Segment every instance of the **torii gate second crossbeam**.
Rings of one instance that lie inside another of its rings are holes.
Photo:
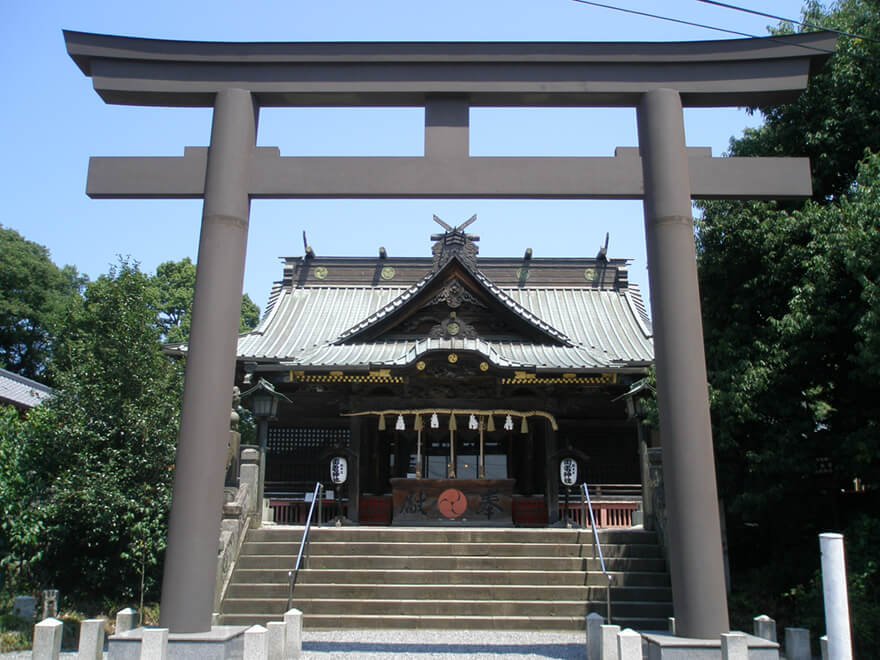
[[[227,429],[229,392],[234,372],[250,198],[504,198],[643,199],[667,501],[669,554],[677,632],[684,637],[715,638],[729,629],[691,211],[691,199],[807,197],[811,191],[807,159],[714,158],[705,150],[685,147],[682,106],[749,106],[793,100],[835,46],[835,36],[823,32],[756,39],[671,43],[221,43],[166,41],[64,32],[68,52],[106,102],[131,105],[214,107],[210,148],[189,148],[178,158],[92,158],[87,189],[92,197],[156,198],[204,197],[195,295],[161,604],[161,624],[174,632],[202,632],[211,629],[217,541],[220,523],[225,447],[218,440]],[[613,158],[472,158],[468,152],[468,108],[477,106],[610,106],[638,108],[639,148],[619,149]],[[417,158],[284,158],[274,148],[255,148],[256,122],[260,106],[425,106],[425,153]]]

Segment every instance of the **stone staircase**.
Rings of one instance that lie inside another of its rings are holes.
[[[595,558],[590,530],[532,529],[325,527],[311,529],[311,567],[300,572],[292,605],[303,612],[306,629],[370,628],[582,630],[587,612],[605,613],[605,579]],[[608,530],[599,533],[607,567],[615,580],[611,591],[613,623],[639,630],[665,630],[672,612],[669,576],[654,533],[637,530]],[[294,565],[302,533],[302,527],[265,527],[249,531],[222,603],[222,623],[230,625],[250,625],[280,619],[287,605],[288,572]]]

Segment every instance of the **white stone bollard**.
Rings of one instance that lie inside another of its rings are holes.
[[[810,644],[810,633],[808,629],[804,628],[799,628],[787,627],[785,630],[785,656],[786,660],[812,660]]]
[[[54,618],[48,618],[41,621],[34,626],[34,635],[32,656],[33,660],[56,660],[59,656],[62,638],[62,634],[63,626],[62,622]]]
[[[291,609],[284,614],[284,621],[286,628],[285,655],[287,660],[295,659],[300,657],[302,649],[302,612],[296,609]]]
[[[820,650],[821,660],[829,660],[828,651],[828,639],[827,635],[820,636]]]
[[[167,660],[168,650],[168,636],[169,632],[167,628],[144,628],[141,646],[140,660]]]
[[[587,660],[601,660],[601,629],[604,619],[600,614],[594,612],[587,615],[586,620],[586,642]]]
[[[243,651],[243,660],[267,660],[268,656],[268,644],[267,629],[259,625],[253,625],[244,632]]]
[[[721,656],[722,660],[748,660],[749,656],[747,637],[744,633],[739,632],[721,633]]]
[[[628,628],[623,630],[617,635],[619,660],[642,660],[642,639],[640,633]]]
[[[619,660],[619,654],[617,637],[620,632],[620,626],[616,625],[602,625],[600,628],[600,656],[601,660]]]
[[[275,621],[267,623],[268,660],[285,660],[286,634],[286,623],[282,622]]]
[[[766,615],[759,615],[753,619],[753,632],[754,636],[763,638],[773,642],[777,642],[777,633],[775,620]]]
[[[824,533],[819,535],[820,543],[822,579],[829,660],[852,660],[851,638],[847,591],[843,536],[840,534]]]
[[[137,627],[138,623],[138,615],[137,611],[131,608],[126,608],[119,611],[116,616],[115,634],[119,634],[131,630]]]
[[[78,646],[78,660],[102,660],[105,634],[105,630],[106,618],[91,619],[83,620],[80,625],[79,641]]]

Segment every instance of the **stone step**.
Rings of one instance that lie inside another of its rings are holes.
[[[350,570],[371,569],[478,570],[543,570],[560,571],[600,570],[600,562],[596,559],[577,557],[479,557],[360,555],[326,555],[310,557],[310,568],[346,569]],[[241,555],[237,566],[242,569],[292,569],[296,557],[285,555],[256,555]],[[665,571],[665,561],[660,558],[642,558],[610,557],[605,560],[607,569],[613,571],[633,570],[646,571]]]
[[[306,629],[322,630],[347,629],[406,629],[435,630],[500,630],[583,631],[585,624],[583,617],[556,617],[534,616],[512,617],[478,616],[436,616],[400,615],[396,616],[378,615],[354,615],[341,617],[334,615],[303,615],[303,624]],[[666,619],[642,618],[615,618],[612,622],[624,628],[628,627],[638,630],[665,630]],[[262,615],[228,615],[223,617],[224,625],[239,625],[248,626],[256,624],[265,625],[268,621],[279,620],[275,617]]]
[[[342,617],[352,614],[398,615],[462,615],[529,616],[538,613],[543,616],[557,616],[584,617],[590,612],[605,613],[605,601],[525,600],[468,600],[456,599],[444,600],[422,599],[411,600],[401,599],[335,599],[331,598],[309,599],[293,599],[293,606],[308,615],[317,614],[335,614]],[[673,611],[668,604],[649,602],[631,601],[613,604],[612,613],[616,616],[634,616],[660,618],[671,616]],[[261,597],[234,600],[236,614],[267,614],[280,615],[285,611],[287,600],[283,598],[267,599]]]
[[[328,598],[332,599],[415,600],[551,600],[555,599],[604,602],[606,595],[604,586],[581,586],[561,585],[549,588],[544,585],[456,585],[438,586],[391,584],[306,584],[298,583],[295,588],[295,597],[301,599],[313,599]],[[250,599],[287,599],[288,583],[271,585],[263,584],[241,583],[229,585],[225,603]],[[634,587],[612,587],[612,602],[638,601],[671,602],[671,591],[669,587],[638,586]]]
[[[572,557],[593,558],[593,547],[573,544],[531,543],[430,543],[311,541],[309,547],[311,556],[333,555],[408,556],[451,556]],[[241,555],[289,555],[296,557],[299,550],[299,543],[247,540],[242,548]],[[602,547],[604,557],[622,557],[663,558],[659,545],[638,545],[614,544]]]
[[[541,584],[549,586],[564,585],[606,585],[606,578],[601,572],[563,571],[453,570],[361,570],[339,569],[303,569],[297,578],[298,584],[314,583],[319,584],[358,583],[365,584],[415,584],[454,585],[467,584],[516,585]],[[232,584],[241,583],[288,584],[288,569],[240,569],[233,574]],[[666,586],[670,583],[666,574],[646,571],[627,571],[623,572],[609,572],[617,586]]]
[[[476,528],[467,529],[408,527],[311,527],[310,536],[311,541],[372,542],[486,543],[491,543],[500,541],[512,543],[559,543],[593,545],[593,534],[589,529],[570,529]],[[654,545],[657,541],[655,533],[636,529],[610,529],[599,531],[600,543],[604,545],[621,543]],[[303,530],[300,526],[267,526],[252,530],[248,537],[256,541],[300,542]]]

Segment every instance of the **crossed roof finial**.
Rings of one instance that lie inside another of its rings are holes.
[[[438,270],[444,265],[455,255],[470,267],[476,269],[476,259],[478,251],[475,241],[479,241],[479,235],[465,233],[464,230],[478,218],[475,214],[466,221],[455,227],[450,225],[437,216],[433,215],[433,220],[442,226],[447,231],[442,234],[433,234],[430,239],[436,243],[432,249],[434,257],[434,269]]]
[[[450,225],[436,215],[433,215],[433,220],[443,227],[446,231],[446,234],[435,234],[430,237],[433,241],[442,240],[445,235],[450,234],[464,234],[464,229],[477,220],[477,215],[474,214],[466,221],[455,227]],[[466,234],[465,236],[468,240],[475,241],[479,240],[479,235]]]

